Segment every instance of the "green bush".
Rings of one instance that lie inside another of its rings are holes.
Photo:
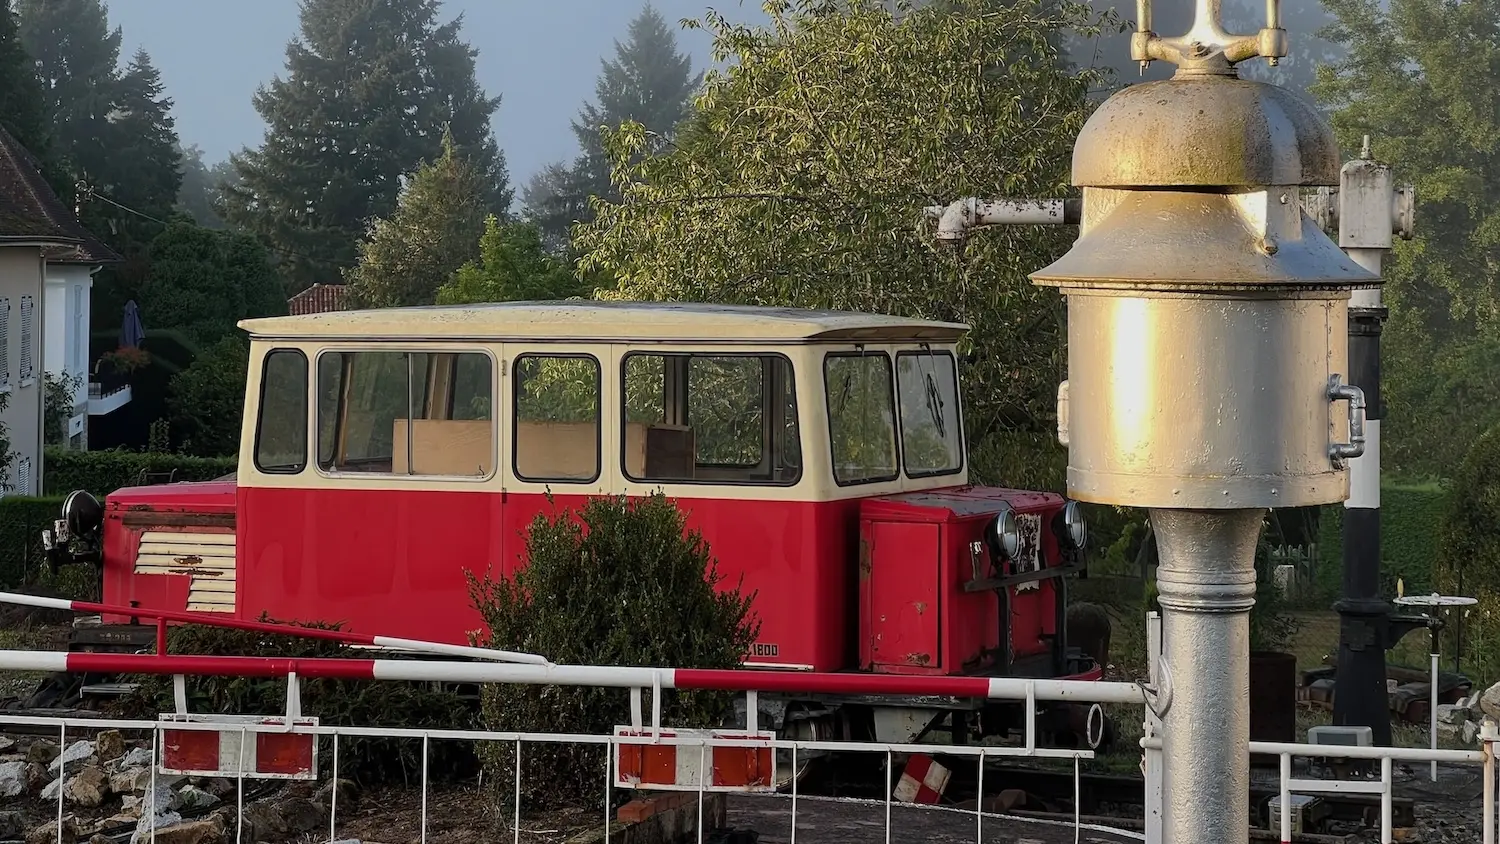
[[[735,589],[723,589],[708,546],[697,532],[687,533],[684,516],[672,502],[658,494],[644,498],[596,498],[575,512],[538,515],[527,536],[528,563],[509,579],[470,576],[471,594],[484,619],[488,636],[476,637],[482,644],[540,654],[557,663],[667,667],[736,668],[757,636],[759,625],[750,614],[751,599]],[[630,717],[626,690],[497,685],[482,690],[482,711],[486,728],[497,731],[546,729],[566,733],[607,733]],[[606,760],[602,747],[562,744],[529,744],[523,758],[522,796],[530,805],[540,808],[596,799]],[[681,727],[719,726],[732,703],[727,695],[704,692],[668,693],[663,698],[662,721]],[[483,759],[499,795],[515,793],[514,747],[493,746]]]
[[[1478,646],[1465,649],[1471,665],[1486,680],[1500,674],[1500,613],[1495,612],[1500,595],[1500,425],[1490,429],[1475,441],[1454,476],[1444,506],[1433,577],[1434,589],[1443,593],[1472,596],[1479,599],[1479,604],[1464,624],[1465,638]],[[1450,636],[1455,632],[1451,627],[1445,632]]]
[[[318,717],[323,725],[435,729],[470,729],[476,724],[472,710],[457,694],[429,684],[354,680],[306,679],[300,681],[302,714]],[[349,655],[337,642],[198,626],[179,626],[170,629],[168,645],[170,653],[227,656],[270,656],[287,659],[332,658]],[[274,715],[286,713],[286,679],[189,676],[186,685],[189,712]],[[384,738],[342,738],[339,742],[339,775],[366,784],[409,781],[421,777],[423,740]],[[171,678],[162,676],[128,677],[140,687],[115,705],[124,717],[151,718],[174,707]],[[477,761],[470,743],[431,741],[428,759],[429,776],[438,779],[460,778],[475,770]],[[320,777],[332,776],[332,737],[323,737],[319,752]],[[311,623],[296,626],[338,630],[338,625]]]
[[[1436,483],[1412,484],[1397,481],[1381,485],[1381,575],[1382,595],[1394,598],[1398,579],[1402,580],[1406,594],[1429,593],[1437,587],[1434,572],[1448,499],[1448,489]],[[1319,558],[1313,586],[1315,599],[1327,605],[1340,595],[1343,564],[1342,532],[1344,508],[1341,504],[1323,507],[1319,525]]]
[[[236,457],[204,458],[173,454],[132,452],[123,450],[77,451],[50,447],[45,451],[43,480],[45,493],[49,495],[64,495],[75,489],[85,489],[100,499],[118,489],[142,484],[142,473],[161,473],[176,472],[174,481],[199,481],[210,480],[235,472],[238,462]]]
[[[41,531],[49,526],[59,517],[62,497],[38,497],[6,496],[0,499],[0,586],[12,588],[37,581],[46,560],[41,545]]]

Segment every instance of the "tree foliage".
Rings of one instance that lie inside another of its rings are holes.
[[[625,43],[616,42],[614,59],[602,59],[602,69],[595,86],[595,101],[584,104],[571,126],[581,151],[570,167],[557,162],[543,169],[527,186],[524,197],[528,216],[538,224],[549,248],[556,249],[568,243],[571,225],[592,218],[591,198],[595,196],[618,202],[619,195],[611,179],[611,162],[603,141],[604,132],[615,130],[626,121],[640,123],[658,142],[670,139],[691,108],[691,97],[703,78],[692,71],[691,57],[679,52],[675,34],[660,13],[648,2],[630,23]]]
[[[68,175],[70,197],[73,182],[80,182],[112,201],[89,201],[85,193],[81,219],[85,227],[124,252],[146,243],[160,228],[146,217],[165,218],[173,208],[181,178],[171,100],[164,95],[160,77],[144,50],[137,52],[123,72],[120,67],[121,29],[109,25],[106,5],[100,0],[18,0],[20,34],[41,78],[47,108],[54,122],[58,155]]]
[[[257,92],[254,105],[269,126],[263,145],[231,157],[240,181],[228,188],[224,208],[229,223],[262,237],[284,262],[292,293],[316,283],[339,283],[342,271],[356,263],[356,245],[369,220],[388,216],[396,209],[402,177],[441,155],[445,127],[484,176],[487,207],[504,210],[511,202],[504,160],[490,132],[490,120],[500,100],[486,96],[475,79],[475,51],[460,38],[462,18],[439,24],[440,0],[308,0],[301,5],[301,35],[287,47],[286,78],[279,77]]]
[[[538,226],[528,222],[511,221],[503,222],[491,214],[484,222],[484,233],[479,242],[479,261],[466,263],[437,292],[437,303],[449,304],[561,299],[589,294],[592,288],[578,279],[569,263],[554,256],[544,246]]]
[[[34,60],[27,51],[20,34],[19,20],[10,0],[0,0],[0,81],[0,125],[43,164],[44,173],[60,195],[66,195],[66,173],[57,165],[52,120],[47,97]]]
[[[239,450],[245,388],[249,357],[249,344],[242,335],[228,334],[199,354],[192,364],[170,379],[168,406],[171,416],[171,435],[185,454],[202,457],[218,457],[236,454]]]
[[[460,268],[479,254],[481,236],[485,230],[485,176],[466,155],[459,153],[451,133],[444,132],[441,155],[414,172],[399,198],[397,208],[389,218],[374,221],[358,246],[359,262],[345,273],[353,306],[362,308],[428,305],[434,302],[439,288]]]
[[[210,230],[191,223],[175,221],[151,242],[148,253],[152,271],[137,290],[118,290],[117,294],[136,298],[145,327],[172,327],[207,345],[234,331],[239,319],[286,314],[286,301],[265,248],[248,235]]]
[[[1500,264],[1494,257],[1500,246],[1500,60],[1500,0],[1456,3],[1434,0],[1378,0],[1325,0],[1336,21],[1328,36],[1348,49],[1345,59],[1321,72],[1315,91],[1333,110],[1333,124],[1345,151],[1359,150],[1363,136],[1371,137],[1373,156],[1394,166],[1398,179],[1415,185],[1418,205],[1416,239],[1398,244],[1386,267],[1384,297],[1390,313],[1385,340],[1387,418],[1391,426],[1387,465],[1401,472],[1444,475],[1452,468],[1451,441],[1475,437],[1500,418],[1500,391],[1493,373],[1500,358]]]
[[[1476,596],[1480,602],[1474,619],[1464,621],[1466,638],[1477,641],[1480,647],[1466,646],[1466,657],[1477,661],[1483,677],[1490,677],[1500,670],[1500,613],[1494,609],[1500,597],[1500,424],[1476,439],[1453,476],[1448,492],[1446,509],[1441,528],[1433,586],[1444,594]]]
[[[644,498],[606,497],[591,499],[578,510],[538,515],[526,537],[526,563],[509,578],[470,575],[471,595],[486,624],[479,644],[540,654],[556,663],[663,667],[736,668],[758,634],[759,624],[751,610],[752,595],[742,595],[738,586],[723,583],[710,549],[697,531],[688,531],[685,515],[660,493]],[[625,690],[571,688],[498,684],[482,689],[482,711],[487,730],[531,730],[543,722],[556,732],[607,733],[630,716]],[[604,761],[603,748],[566,744],[527,746],[523,768],[549,771],[550,777],[521,777],[521,794],[532,805],[553,806],[595,796]],[[682,727],[718,726],[727,712],[728,696],[702,692],[668,693],[662,709],[663,722]],[[513,748],[495,745],[484,755],[499,794],[516,793]]]
[[[1032,228],[1001,229],[975,237],[963,258],[931,246],[931,229],[921,223],[921,208],[973,195],[1055,196],[1068,193],[1071,143],[1087,117],[1084,96],[1100,75],[1067,70],[1054,42],[1059,27],[1091,32],[1096,21],[1083,5],[1035,0],[953,0],[896,17],[876,4],[857,3],[841,14],[818,14],[824,3],[772,4],[770,28],[739,27],[714,14],[701,23],[714,35],[715,59],[729,67],[709,74],[692,116],[670,149],[633,161],[651,142],[643,127],[630,123],[609,137],[623,199],[599,204],[597,221],[577,231],[586,269],[610,271],[618,281],[617,297],[843,308],[968,322],[975,354],[965,373],[967,425],[973,445],[1000,431],[1020,431],[1029,437],[1022,462],[1043,462],[1055,411],[1055,389],[1064,372],[1062,299],[1031,285],[1026,275],[1066,252],[1073,234]]]

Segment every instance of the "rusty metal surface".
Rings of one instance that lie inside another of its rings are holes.
[[[1295,188],[1283,186],[1235,192],[1137,191],[1086,188],[1086,204],[1080,236],[1072,251],[1030,276],[1035,284],[1068,288],[1201,292],[1324,290],[1346,290],[1379,285],[1381,279],[1350,259],[1301,208]]]
[[[1338,184],[1341,162],[1339,148],[1331,126],[1312,103],[1286,88],[1225,76],[1178,76],[1170,79],[1127,87],[1109,98],[1090,117],[1076,141],[1073,160],[1073,185],[1093,187],[1255,186],[1264,185],[1318,186]]]

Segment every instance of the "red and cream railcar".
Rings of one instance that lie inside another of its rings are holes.
[[[252,344],[239,465],[233,479],[122,489],[105,500],[100,541],[105,603],[259,618],[340,621],[351,631],[464,644],[481,621],[469,601],[465,571],[505,574],[524,564],[525,530],[537,513],[605,494],[645,495],[658,490],[677,500],[709,542],[727,581],[753,591],[762,632],[745,663],[825,672],[1098,677],[1099,667],[1065,644],[1065,575],[1081,569],[1084,526],[1076,505],[1055,494],[971,486],[968,479],[955,346],[966,326],[876,315],[769,308],[571,301],[357,311],[245,321]],[[929,699],[896,708],[864,701],[862,723],[882,739],[912,739],[949,716],[956,733],[993,732],[967,701]],[[783,729],[791,718],[821,736],[861,701],[766,701],[768,719]]]

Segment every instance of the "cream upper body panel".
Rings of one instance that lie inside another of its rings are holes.
[[[903,472],[888,480],[841,485],[833,477],[824,363],[828,354],[911,351],[922,345],[949,355],[966,326],[874,315],[767,308],[571,301],[345,312],[243,321],[253,338],[238,477],[241,487],[321,489],[325,488],[540,493],[564,495],[647,494],[657,491],[680,498],[798,501],[844,500],[968,483],[967,460],[956,473],[911,479]],[[314,442],[319,430],[317,384],[319,356],[334,350],[481,352],[491,360],[492,420],[414,420],[409,435],[404,420],[397,421],[391,474],[327,472],[313,460],[294,473],[265,472],[256,464],[257,419],[266,355],[274,350],[297,350],[305,356],[309,376],[306,428]],[[641,481],[646,426],[624,422],[623,367],[630,354],[776,355],[791,363],[802,469],[794,483],[777,484]],[[513,405],[516,361],[528,355],[577,355],[596,359],[599,368],[598,425],[540,423],[517,419]],[[528,461],[592,463],[597,448],[597,475],[573,480],[526,480]],[[406,474],[407,467],[432,473]]]
[[[817,341],[877,341],[954,342],[968,330],[966,325],[874,314],[767,307],[702,304],[565,300],[548,302],[519,302],[361,310],[243,320],[238,325],[254,338],[344,340],[400,339],[565,342],[706,342],[781,343]]]

